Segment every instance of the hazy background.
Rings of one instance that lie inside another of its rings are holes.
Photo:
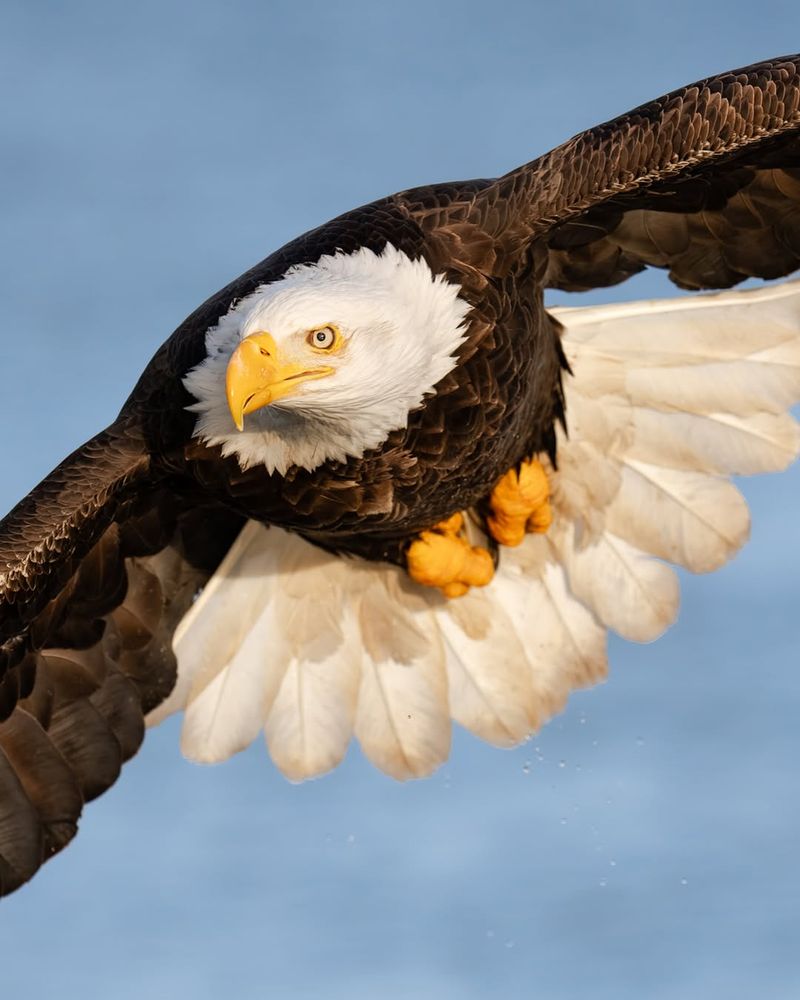
[[[432,780],[402,786],[375,772],[355,750],[333,776],[294,787],[276,773],[260,743],[225,766],[205,770],[181,761],[174,723],[153,732],[116,787],[86,810],[78,839],[28,886],[0,905],[0,962],[3,997],[218,998],[528,998],[795,1000],[800,994],[800,807],[798,801],[800,474],[744,483],[754,514],[753,541],[735,563],[712,578],[685,578],[681,620],[668,636],[650,648],[611,642],[612,678],[606,686],[573,697],[568,710],[525,747],[502,753],[457,733],[450,763]],[[800,12],[796,1],[755,3],[212,3],[0,2],[0,370],[0,511],[6,510],[74,447],[111,420],[152,351],[201,299],[291,237],[359,203],[417,183],[501,173],[583,129],[695,78],[800,48]],[[605,298],[673,293],[666,281],[655,275],[621,286]]]

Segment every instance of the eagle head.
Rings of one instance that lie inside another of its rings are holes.
[[[263,286],[234,305],[206,335],[206,358],[183,378],[185,387],[197,401],[188,408],[198,413],[195,436],[209,444],[221,446],[224,455],[235,454],[243,469],[259,464],[282,474],[293,465],[311,470],[328,460],[342,461],[379,446],[391,432],[407,425],[409,415],[457,363],[456,352],[464,339],[469,305],[459,295],[460,287],[433,273],[428,264],[388,245],[380,255],[363,248],[351,254],[338,253],[289,269],[279,280]]]

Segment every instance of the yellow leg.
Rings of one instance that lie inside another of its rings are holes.
[[[549,486],[546,473],[538,460],[534,459],[521,464],[519,474],[512,468],[496,484],[490,497],[490,506],[492,513],[487,519],[488,530],[496,541],[505,546],[518,546],[527,532],[545,533],[552,522],[552,513],[549,502]]]
[[[488,551],[479,547],[474,547],[460,534],[463,526],[463,516],[458,513],[430,530],[424,532],[410,545],[407,555],[407,566],[410,577],[422,585],[439,588],[446,597],[462,596],[473,586],[483,586],[489,583],[494,573],[493,561]]]

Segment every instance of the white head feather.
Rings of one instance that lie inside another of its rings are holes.
[[[259,464],[282,474],[292,465],[311,470],[326,461],[358,457],[385,441],[391,431],[407,426],[408,416],[456,364],[454,353],[464,339],[468,303],[459,297],[460,287],[433,273],[424,260],[413,260],[389,244],[380,255],[364,248],[350,254],[325,255],[315,264],[294,266],[280,279],[241,299],[206,335],[207,358],[184,378],[184,386],[198,401],[189,408],[199,414],[194,435],[212,445],[220,445],[224,455],[236,454],[243,469]],[[296,354],[304,349],[308,330],[335,324],[345,340],[343,349],[324,363],[336,369],[331,375],[299,384],[295,393],[246,416],[244,431],[238,432],[226,402],[225,380],[228,361],[242,339],[258,331],[270,332],[279,350],[283,344]]]

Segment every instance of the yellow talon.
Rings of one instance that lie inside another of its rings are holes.
[[[486,519],[490,534],[499,543],[508,546],[518,546],[522,541],[526,532],[542,533],[547,531],[552,521],[552,513],[549,501],[549,486],[546,473],[537,459],[521,463],[519,474],[512,468],[495,485],[489,500],[492,514]]]
[[[484,586],[490,582],[494,574],[493,562],[488,550],[472,546],[458,534],[463,526],[463,516],[458,512],[431,530],[422,532],[410,546],[407,553],[407,566],[410,577],[422,585],[439,588],[446,598],[462,596],[473,586]]]
[[[449,518],[435,526],[434,530],[443,534],[456,536],[461,530],[464,523],[464,519],[462,513],[456,512]]]

